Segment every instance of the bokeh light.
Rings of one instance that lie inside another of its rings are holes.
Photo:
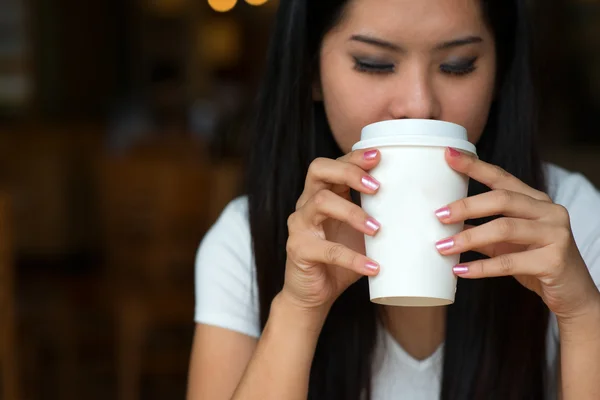
[[[237,0],[208,0],[208,4],[210,5],[212,9],[218,12],[226,12],[234,8],[237,2]]]
[[[264,4],[269,0],[245,0],[246,2],[247,3],[254,6],[259,6]]]

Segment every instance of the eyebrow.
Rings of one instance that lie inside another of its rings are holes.
[[[365,35],[352,35],[350,38],[351,41],[356,41],[368,44],[388,50],[399,52],[405,51],[399,46],[393,43],[384,40],[369,36]]]
[[[375,37],[364,35],[352,35],[350,38],[351,41],[356,41],[364,43],[385,49],[397,52],[405,52],[405,49],[398,45]],[[442,44],[436,45],[435,50],[439,51],[471,44],[483,42],[482,38],[478,36],[468,36],[441,43]]]
[[[480,37],[476,36],[466,36],[468,37],[461,38],[446,42],[440,44],[440,45],[436,46],[436,50],[443,50],[456,47],[482,42],[484,40]]]

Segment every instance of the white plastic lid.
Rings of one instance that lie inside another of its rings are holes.
[[[392,146],[422,146],[451,147],[468,152],[476,155],[476,149],[474,145],[468,141],[467,132],[465,128],[457,124],[442,121],[423,119],[402,119],[400,120],[392,120],[377,122],[366,126],[362,129],[361,136],[361,140],[352,147],[353,150],[375,147]]]

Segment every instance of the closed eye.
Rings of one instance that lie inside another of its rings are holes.
[[[453,63],[448,63],[440,65],[440,71],[446,74],[451,75],[461,76],[466,75],[472,72],[476,69],[475,63],[478,58],[474,57],[470,59],[460,60]]]
[[[395,65],[391,63],[382,63],[374,61],[367,60],[363,60],[356,57],[354,57],[355,64],[354,69],[361,72],[370,73],[380,74],[391,73],[395,71]]]

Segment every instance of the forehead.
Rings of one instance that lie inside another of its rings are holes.
[[[482,11],[480,0],[351,0],[345,10],[340,23],[335,30],[342,31],[369,33],[376,33],[391,38],[396,37],[405,41],[415,40],[421,42],[428,39],[436,40],[464,34],[484,34],[487,29]]]

